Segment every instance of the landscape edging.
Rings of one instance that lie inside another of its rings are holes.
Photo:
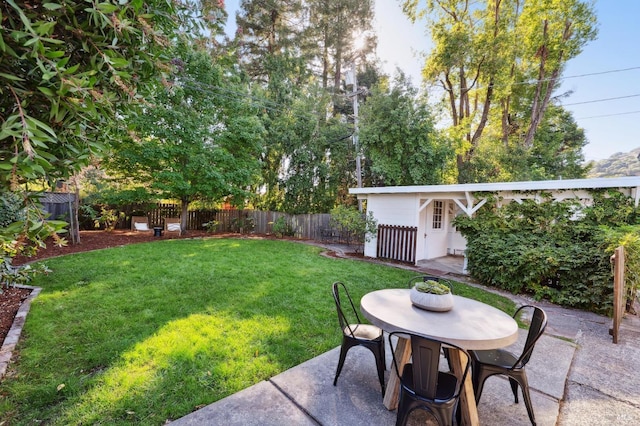
[[[14,349],[18,342],[28,313],[33,299],[38,296],[42,288],[38,287],[20,285],[16,285],[16,287],[21,288],[31,289],[31,292],[21,305],[17,313],[0,349],[0,381],[5,375]]]

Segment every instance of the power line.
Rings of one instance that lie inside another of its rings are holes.
[[[237,100],[240,98],[248,99],[250,104],[254,107],[281,113],[293,112],[290,104],[286,105],[264,98],[257,97],[247,92],[242,92],[215,85],[199,82],[192,79],[188,79],[189,85],[193,88],[197,85],[200,89],[205,88],[225,92],[228,94],[218,93],[220,97],[232,100]],[[558,80],[614,73],[640,69],[640,67],[635,67],[583,74],[559,78]],[[634,94],[625,96],[606,98],[567,104],[563,104],[563,106],[568,106],[600,102],[623,99],[627,98],[640,97],[640,94]],[[640,113],[640,111],[625,112],[577,118],[574,120],[581,120],[635,114]],[[312,112],[306,111],[298,111],[309,118],[316,116]],[[515,83],[516,84],[529,84],[525,82]],[[546,81],[544,79],[536,81]]]
[[[605,98],[587,101],[572,103],[567,104],[563,104],[563,106],[569,106],[585,104],[601,102],[615,100],[630,98],[640,96],[640,94],[636,94],[632,95],[622,96],[619,97]]]
[[[555,78],[555,81],[559,81],[576,78],[580,78],[592,76],[623,72],[635,70],[639,70],[640,66],[636,66],[638,67],[633,67],[621,69],[617,69],[598,72],[582,74],[570,76],[563,77],[559,77]],[[553,78],[546,78],[544,79],[538,79],[512,83],[515,85],[536,84],[540,82],[548,82],[554,80]]]
[[[633,67],[621,69],[617,69],[599,72],[590,73],[571,76],[563,77],[559,79],[562,79],[578,78],[597,75],[608,74],[612,73],[623,72],[640,69],[640,66],[636,66],[638,67]]]
[[[640,70],[640,66],[635,66],[637,67],[632,67],[620,69],[609,70],[597,72],[581,74],[569,76],[560,76],[556,78],[530,79],[528,80],[504,84],[494,84],[493,87],[495,88],[499,88],[511,86],[528,85],[533,85],[537,84],[541,82],[547,82],[554,81],[558,82],[569,79],[578,78],[616,73],[631,71],[636,70]],[[483,89],[487,87],[479,84],[475,89]],[[466,87],[462,90],[474,89],[472,88]]]
[[[636,111],[633,111],[618,113],[602,115],[592,116],[586,117],[576,118],[576,120],[581,120],[595,118],[599,118],[617,116],[625,115],[636,114],[640,113],[640,110]]]
[[[291,105],[287,105],[263,98],[257,97],[245,92],[234,90],[219,86],[201,82],[193,79],[184,79],[179,82],[183,87],[199,90],[207,89],[219,92],[215,95],[221,98],[236,101],[241,100],[246,100],[252,107],[260,109],[269,110],[278,113],[292,113],[296,118],[316,119],[318,115],[307,110],[300,110],[296,114]],[[353,132],[348,122],[347,131],[351,130],[351,133],[336,140],[330,141],[329,143],[339,142],[352,136]]]

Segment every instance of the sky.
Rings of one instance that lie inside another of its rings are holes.
[[[562,100],[562,104],[571,112],[579,127],[584,129],[588,143],[583,150],[586,160],[601,160],[619,152],[627,152],[640,147],[640,22],[640,0],[596,0],[595,5],[599,33],[597,39],[586,45],[582,53],[568,62],[563,74],[562,85],[553,95],[571,91],[572,95]],[[432,46],[423,24],[419,22],[414,25],[402,14],[399,0],[375,0],[375,18],[374,25],[378,38],[378,56],[383,62],[383,71],[390,75],[398,67],[411,77],[414,85],[419,86],[421,81],[420,73],[424,60],[424,56]],[[227,34],[235,33],[235,16],[240,0],[226,0],[225,4],[229,15]]]

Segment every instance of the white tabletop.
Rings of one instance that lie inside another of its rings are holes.
[[[516,322],[512,317],[497,309],[481,302],[459,296],[454,296],[454,304],[452,310],[445,312],[433,312],[418,308],[411,303],[409,295],[410,289],[386,289],[372,292],[365,295],[361,300],[361,311],[370,322],[388,332],[399,331],[410,332],[454,344],[469,350],[481,350],[501,348],[516,342],[518,335],[518,327]]]

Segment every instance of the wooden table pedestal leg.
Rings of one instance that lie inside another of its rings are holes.
[[[460,396],[460,407],[463,425],[470,425],[475,426],[479,425],[479,421],[477,409],[470,370],[469,370],[462,388]],[[463,374],[464,368],[463,370],[464,363],[466,356],[464,353],[457,350],[449,350],[449,358],[454,374],[459,377]]]
[[[399,400],[400,384],[400,379],[396,372],[396,368],[392,365],[390,369],[390,374],[388,382],[386,386],[386,390],[383,401],[384,406],[390,411],[397,409]],[[401,375],[405,365],[411,357],[411,348],[410,339],[398,337],[398,340],[394,354],[395,354],[395,358],[398,362],[398,369]]]

